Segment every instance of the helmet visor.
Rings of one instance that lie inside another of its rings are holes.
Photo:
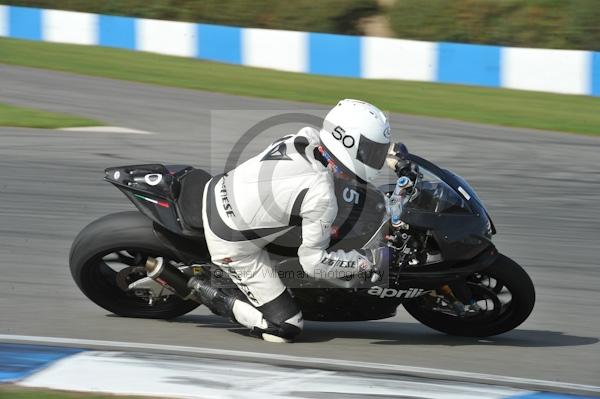
[[[385,162],[389,146],[389,143],[381,143],[373,141],[361,134],[357,154],[357,160],[374,169],[381,169]]]

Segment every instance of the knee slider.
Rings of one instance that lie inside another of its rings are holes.
[[[295,338],[301,333],[302,329],[298,326],[285,322],[279,324],[275,324],[271,322],[267,321],[267,325],[268,325],[266,329],[259,329],[259,333],[265,333],[273,335],[290,340]]]
[[[284,322],[279,327],[279,332],[277,335],[283,338],[290,339],[292,339],[296,337],[301,333],[302,329],[299,327],[295,325]]]
[[[268,325],[274,327],[276,331],[272,334],[288,339],[293,339],[301,333],[303,326],[303,319],[302,314],[299,310],[298,313],[284,321],[279,323],[267,320]]]

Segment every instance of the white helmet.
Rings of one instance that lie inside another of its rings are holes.
[[[363,181],[372,181],[380,172],[385,162],[390,142],[390,128],[388,120],[382,111],[371,104],[362,101],[350,99],[343,99],[326,116],[320,134],[320,141],[336,163],[340,164]]]

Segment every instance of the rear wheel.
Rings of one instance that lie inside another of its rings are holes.
[[[499,255],[495,262],[488,268],[467,278],[467,284],[472,294],[474,305],[469,307],[465,313],[457,312],[454,307],[440,296],[427,295],[404,302],[405,309],[416,319],[423,324],[438,331],[453,335],[479,337],[497,335],[514,329],[527,319],[533,309],[535,301],[535,290],[531,279],[522,267],[509,258],[503,255]]]
[[[164,295],[152,303],[138,291],[126,289],[129,284],[146,276],[144,264],[148,256],[157,257],[161,256],[173,261],[177,260],[173,253],[160,242],[154,234],[152,222],[147,218],[138,212],[121,212],[100,218],[84,228],[76,238],[71,248],[70,267],[73,278],[80,289],[88,298],[101,307],[117,315],[128,317],[163,319],[168,319],[184,315],[200,305],[193,301],[185,301],[175,295]]]

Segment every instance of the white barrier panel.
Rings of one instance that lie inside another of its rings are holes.
[[[504,47],[501,51],[501,86],[506,88],[583,95],[590,94],[590,87],[591,65],[590,52],[573,50],[559,50],[524,48],[510,48]]]
[[[249,66],[259,67],[298,72],[308,72],[308,34],[304,32],[258,29],[249,28],[242,31],[242,64]]]
[[[8,19],[8,7],[3,5],[0,5],[0,37],[8,36],[9,32]]]
[[[66,43],[88,45],[93,45],[97,44],[98,15],[94,14],[68,11],[54,10],[43,10],[42,17],[42,37],[44,41]]]
[[[192,23],[159,20],[143,19],[136,19],[136,50],[163,54],[187,57],[196,57],[196,48],[197,34],[196,25]]]
[[[374,37],[362,37],[362,77],[374,79],[395,79],[421,81],[434,81],[436,74],[436,62],[437,43]]]

